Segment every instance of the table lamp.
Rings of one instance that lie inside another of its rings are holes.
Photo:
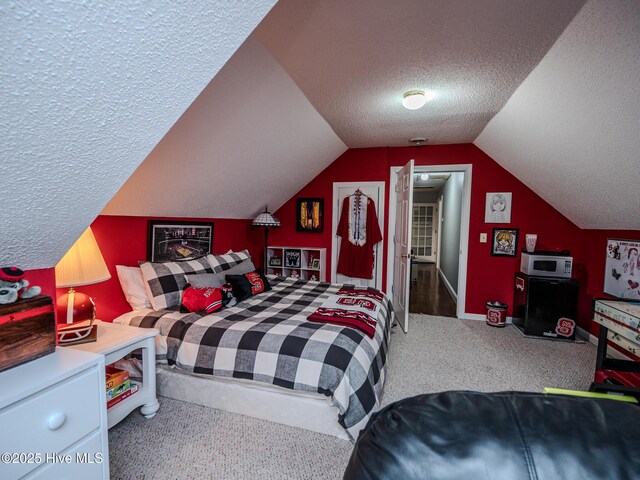
[[[57,314],[59,319],[65,319],[67,325],[58,329],[58,336],[60,343],[78,340],[87,337],[91,332],[95,318],[95,304],[90,296],[80,292],[76,292],[75,287],[93,284],[108,280],[111,276],[92,231],[89,226],[55,267],[56,283],[57,288],[69,288],[68,292],[57,299]],[[80,327],[74,324],[89,319],[89,324]]]
[[[267,267],[267,259],[268,237],[268,228],[277,228],[281,226],[280,221],[272,213],[268,212],[267,207],[265,207],[265,211],[260,213],[252,222],[252,226],[257,227],[264,227],[264,260],[263,269],[266,274]]]

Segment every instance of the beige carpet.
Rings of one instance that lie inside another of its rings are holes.
[[[161,408],[153,419],[147,420],[135,412],[109,431],[111,478],[116,479],[332,479],[341,478],[352,448],[349,442],[299,429],[160,397]],[[384,405],[399,399],[423,393],[450,390],[502,391],[507,390],[540,391],[545,386],[586,389],[591,381],[595,362],[596,348],[592,345],[523,338],[513,326],[498,330],[479,322],[412,314],[409,334],[405,335],[398,327],[393,327],[387,381],[383,398]]]

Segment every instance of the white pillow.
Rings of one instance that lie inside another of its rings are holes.
[[[143,278],[141,268],[116,265],[117,274],[121,285],[122,290],[128,302],[133,310],[138,310],[146,308],[152,308],[152,306],[145,288],[146,283]]]

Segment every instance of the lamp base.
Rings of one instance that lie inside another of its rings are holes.
[[[58,298],[57,305],[57,314],[58,322],[70,324],[86,320],[91,320],[95,319],[95,304],[89,295],[70,289],[70,291]]]

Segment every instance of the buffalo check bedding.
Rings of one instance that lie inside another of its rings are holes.
[[[169,364],[187,372],[252,380],[300,391],[315,392],[329,396],[339,411],[338,421],[351,437],[355,438],[378,406],[383,389],[392,315],[392,308],[388,299],[382,296],[373,339],[358,330],[333,324],[309,322],[307,318],[327,300],[345,286],[319,282],[307,282],[294,278],[269,277],[272,290],[249,298],[232,307],[211,314],[197,313],[182,313],[167,310],[141,311],[140,315],[130,314],[116,320],[133,326],[160,329],[158,355]]]

